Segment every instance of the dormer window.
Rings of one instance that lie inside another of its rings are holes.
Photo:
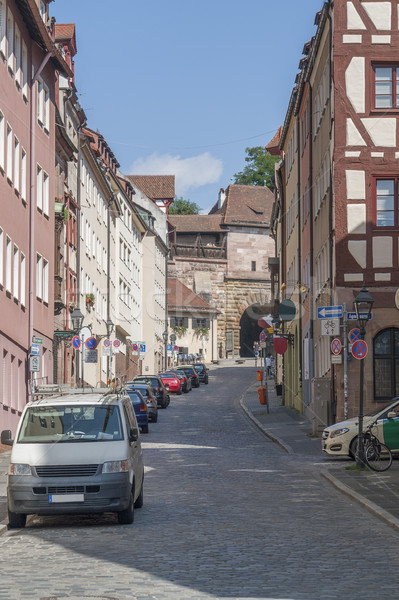
[[[40,0],[40,14],[42,19],[45,24],[46,22],[46,8],[47,10],[46,2],[43,1],[45,0]]]

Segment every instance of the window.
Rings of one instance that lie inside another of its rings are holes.
[[[40,14],[42,19],[45,24],[46,21],[46,2],[45,4],[44,0],[40,0]]]
[[[398,203],[398,185],[399,177],[393,178],[376,178],[374,184],[375,212],[375,223],[377,227],[397,227],[399,222],[398,213],[399,208]]]
[[[3,246],[4,242],[4,236],[3,231],[0,227],[0,286],[2,286],[4,281],[3,280],[3,270],[4,252]]]
[[[42,299],[43,279],[43,261],[42,257],[38,254],[37,253],[36,260],[36,296],[38,299]]]
[[[15,81],[17,85],[18,89],[20,89],[22,84],[22,80],[21,78],[22,74],[21,69],[21,36],[19,28],[15,24]]]
[[[380,402],[390,401],[394,396],[399,395],[399,329],[395,328],[391,328],[382,331],[375,336],[373,343],[374,389],[374,397],[375,401]]]
[[[382,65],[373,67],[374,73],[374,108],[395,108],[399,107],[399,67],[395,65]]]
[[[193,318],[192,321],[192,325],[193,329],[196,328],[210,328],[210,319],[204,318]]]
[[[26,261],[25,256],[21,251],[20,260],[20,301],[22,306],[26,306]]]
[[[15,245],[14,244],[13,257],[13,294],[14,298],[19,299],[19,248]]]
[[[188,327],[188,317],[180,317],[174,316],[176,317],[170,317],[170,326],[173,327]]]
[[[256,270],[256,261],[251,261],[251,271],[255,272]]]
[[[19,191],[20,189],[20,146],[19,141],[17,137],[14,137],[14,186],[15,190]]]
[[[5,0],[0,0],[0,51],[3,55],[5,58],[6,54],[6,5]]]
[[[27,162],[26,153],[24,149],[22,147],[21,154],[21,198],[26,201],[27,181]]]
[[[38,165],[37,166],[37,172],[36,191],[37,203],[37,207],[39,210],[43,210],[43,172],[42,168]]]
[[[5,127],[4,116],[0,111],[0,168],[4,170],[5,162]]]
[[[26,43],[22,40],[22,81],[21,83],[22,87],[22,91],[24,99],[27,101],[28,97],[28,55]]]
[[[42,192],[43,206],[43,213],[47,215],[49,215],[49,178],[47,174],[43,170],[43,188]]]
[[[11,240],[7,235],[6,240],[6,273],[5,286],[7,291],[11,293],[12,289],[12,244]]]
[[[48,303],[49,299],[49,266],[48,261],[43,258],[43,272],[42,279],[43,283],[42,298],[45,303]]]
[[[37,96],[37,118],[40,125],[47,131],[49,130],[49,89],[41,77],[38,77]]]
[[[14,74],[14,20],[13,15],[10,9],[8,9],[7,16],[7,64],[10,72]]]
[[[11,128],[9,124],[7,124],[7,165],[6,167],[7,177],[10,182],[12,182],[13,176],[13,165],[12,161],[13,155],[13,133]]]

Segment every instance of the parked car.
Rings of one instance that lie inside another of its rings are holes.
[[[182,395],[182,384],[178,376],[175,373],[167,371],[169,372],[160,373],[159,376],[163,382],[166,388],[171,392],[177,393],[178,395]]]
[[[142,394],[142,391],[138,391],[136,387],[136,391],[143,396],[147,406],[148,415],[149,421],[156,423],[158,419],[158,407],[157,400],[154,394]],[[130,389],[133,387],[128,385],[126,389]]]
[[[399,452],[399,397],[396,397],[388,404],[379,407],[363,416],[363,425],[364,431],[372,422],[376,422],[373,432],[381,442],[385,444],[390,448],[392,452]],[[357,446],[358,430],[358,417],[355,417],[332,425],[324,429],[322,436],[322,451],[331,456],[348,456],[355,458]]]
[[[173,374],[174,372],[180,380],[182,385],[182,390],[185,394],[192,390],[191,378],[187,376],[183,370],[179,369],[172,369],[170,370]]]
[[[138,390],[131,389],[127,388],[127,393],[130,399],[136,416],[137,422],[143,434],[147,434],[149,431],[149,414],[146,402],[144,398]]]
[[[142,375],[136,377],[131,383],[141,383],[148,384],[151,388],[157,400],[158,406],[163,409],[169,405],[170,401],[170,397],[162,381],[159,376],[153,375]]]
[[[193,366],[197,373],[200,381],[206,384],[208,384],[209,380],[208,370],[205,364],[200,362],[196,362],[191,366]]]
[[[186,375],[190,377],[192,385],[192,387],[194,387],[198,388],[200,385],[200,381],[197,373],[193,366],[189,365],[180,365],[179,367]]]
[[[134,519],[134,509],[143,506],[143,490],[144,468],[138,425],[129,395],[123,391],[118,394],[103,391],[89,392],[76,389],[73,393],[59,394],[28,403],[24,408],[13,441],[10,429],[1,432],[1,443],[12,447],[7,486],[8,496],[8,528],[21,528],[25,526],[27,514],[47,515],[116,512],[119,524],[131,524]]]

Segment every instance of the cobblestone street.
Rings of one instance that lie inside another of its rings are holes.
[[[151,425],[149,434],[142,436],[146,468],[144,508],[136,511],[133,526],[118,526],[114,515],[94,517],[29,517],[26,529],[10,531],[0,538],[1,574],[0,599],[21,600],[105,598],[119,600],[264,599],[309,600],[353,598],[398,598],[394,581],[399,565],[399,534],[335,489],[320,476],[324,458],[289,454],[259,431],[241,409],[239,401],[244,391],[257,379],[254,366],[238,368],[220,368],[212,371],[209,384],[182,396],[173,396],[169,409],[160,412],[158,423]],[[380,550],[389,547],[389,566],[386,552]]]

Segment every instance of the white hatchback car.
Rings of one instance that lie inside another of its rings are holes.
[[[395,397],[390,403],[380,407],[365,415],[363,419],[363,431],[374,421],[376,424],[372,431],[381,442],[390,448],[392,452],[399,452],[399,397]],[[322,451],[331,456],[348,456],[355,459],[357,445],[358,431],[358,417],[355,417],[332,425],[324,429],[322,437]]]

